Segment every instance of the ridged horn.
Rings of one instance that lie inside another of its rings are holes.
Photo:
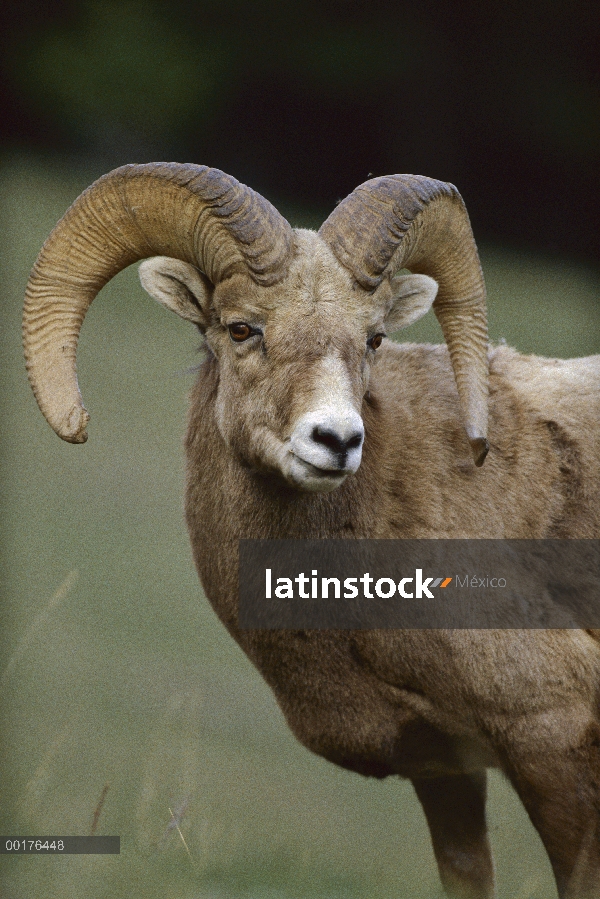
[[[240,270],[262,285],[274,284],[284,275],[292,250],[292,231],[286,220],[263,197],[219,170],[202,166],[171,163],[125,165],[100,178],[78,197],[48,237],[34,265],[27,285],[23,319],[23,339],[29,379],[40,409],[55,432],[67,442],[82,443],[87,439],[86,427],[90,416],[84,408],[77,381],[76,356],[78,337],[86,311],[101,288],[123,268],[143,258],[160,255],[174,257],[197,266],[214,284]]]
[[[340,203],[318,231],[339,261],[365,289],[374,290],[385,277],[391,277],[402,268],[433,277],[440,286],[433,308],[442,328],[451,358],[465,426],[476,464],[482,465],[489,448],[487,437],[488,397],[488,342],[485,286],[477,250],[465,205],[458,191],[453,185],[425,177],[405,174],[375,178],[362,184]]]

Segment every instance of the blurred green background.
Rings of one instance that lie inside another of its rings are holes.
[[[179,899],[429,897],[441,895],[423,815],[408,783],[369,781],[335,768],[296,744],[265,685],[221,627],[203,596],[192,565],[182,515],[183,461],[186,397],[198,359],[195,331],[144,296],[132,268],[107,285],[85,321],[79,353],[80,383],[92,420],[86,447],[63,445],[43,422],[26,380],[20,344],[20,312],[27,275],[44,239],[72,200],[95,178],[117,164],[167,158],[217,165],[266,194],[295,225],[318,226],[337,200],[370,175],[412,170],[456,182],[465,197],[480,246],[489,294],[491,335],[528,352],[568,356],[600,352],[597,167],[600,129],[592,48],[599,26],[589,4],[458,5],[272,0],[183,3],[26,2],[0,10],[0,161],[2,409],[2,586],[0,666],[1,834],[88,833],[104,791],[97,832],[122,835],[120,857],[2,858],[3,898],[141,896]],[[509,787],[493,773],[489,812],[501,899],[555,896],[549,866],[536,834]],[[404,334],[405,339],[440,340],[438,325],[430,315]],[[180,809],[184,843],[170,824],[169,808]]]

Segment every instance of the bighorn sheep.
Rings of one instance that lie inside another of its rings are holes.
[[[28,282],[24,316],[25,350],[30,381],[41,410],[59,436],[74,443],[85,442],[88,417],[78,389],[75,364],[77,338],[86,310],[101,287],[121,269],[143,258],[140,275],[145,290],[205,334],[206,353],[192,397],[187,438],[187,518],[198,575],[219,617],[269,683],[294,734],[309,749],[355,772],[382,777],[395,773],[411,779],[428,821],[442,882],[449,895],[481,899],[494,895],[493,866],[485,823],[486,766],[500,766],[517,790],[549,854],[561,897],[600,897],[600,643],[585,630],[243,631],[237,621],[238,540],[248,537],[385,538],[598,538],[600,534],[600,357],[565,361],[520,356],[509,347],[488,348],[484,282],[465,206],[454,186],[424,177],[400,175],[370,179],[339,204],[317,233],[293,229],[265,199],[220,171],[201,166],[158,163],[124,166],[99,179],[76,200],[44,244]],[[396,345],[382,338],[424,314],[433,305],[448,347]]]

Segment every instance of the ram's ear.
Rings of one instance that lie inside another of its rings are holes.
[[[428,276],[420,274],[411,274],[398,276],[383,282],[378,291],[383,291],[388,311],[385,320],[386,329],[390,333],[405,328],[426,314],[431,307],[438,291],[438,285],[435,280]]]
[[[208,279],[200,271],[190,264],[170,257],[160,256],[144,260],[139,267],[139,275],[142,286],[154,299],[183,318],[196,324],[203,330],[207,328],[210,318],[210,305],[214,288]]]

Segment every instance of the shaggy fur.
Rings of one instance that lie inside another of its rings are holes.
[[[269,683],[292,731],[307,748],[346,768],[379,778],[395,773],[412,779],[428,820],[442,880],[450,895],[481,897],[493,896],[493,868],[485,826],[485,767],[500,766],[516,788],[550,855],[561,896],[600,897],[600,643],[582,631],[413,631],[311,632],[242,631],[237,626],[238,539],[245,538],[315,537],[322,538],[492,538],[597,537],[600,533],[600,443],[596,435],[600,411],[600,357],[563,361],[522,356],[506,346],[490,350],[490,454],[482,469],[474,465],[462,424],[452,371],[446,347],[384,344],[376,358],[361,410],[365,425],[364,456],[359,471],[331,493],[298,492],[274,472],[253,470],[219,417],[219,393],[230,390],[231,380],[218,356],[210,351],[192,395],[188,434],[187,518],[196,563],[205,591],[220,618]],[[306,353],[315,355],[315,342],[295,326],[295,309],[289,307],[286,351],[267,340],[267,355],[282,353],[298,367],[292,378],[277,378],[266,387],[277,408],[290,408],[295,394],[304,403],[311,389]],[[334,340],[331,330],[310,329],[310,333]],[[244,406],[233,403],[241,420]],[[212,344],[222,359],[225,348]]]
[[[494,894],[493,866],[485,824],[485,769],[496,765],[510,778],[548,851],[561,899],[600,899],[600,631],[573,630],[475,630],[251,631],[238,627],[238,540],[245,538],[600,538],[600,357],[563,362],[522,356],[505,347],[489,351],[489,403],[485,288],[466,211],[455,187],[417,176],[397,175],[365,183],[336,208],[319,233],[293,230],[267,202],[219,171],[191,166],[155,164],[120,168],[95,184],[76,201],[45,244],[29,280],[23,331],[30,379],[42,411],[63,440],[87,440],[87,416],[76,381],[75,352],[83,315],[101,285],[133,260],[164,253],[141,264],[140,277],[148,292],[205,334],[207,355],[192,395],[187,439],[187,519],[197,570],[216,613],[270,685],[291,729],[306,747],[341,766],[370,777],[400,775],[411,779],[428,821],[440,875],[447,894],[464,899],[490,899]],[[433,303],[449,347],[394,345],[382,338],[426,313]]]

